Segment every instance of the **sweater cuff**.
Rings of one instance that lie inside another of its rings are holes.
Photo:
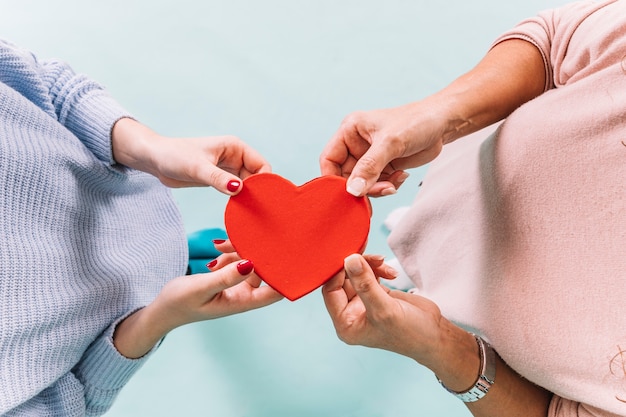
[[[133,117],[122,107],[104,90],[91,90],[81,97],[79,102],[75,103],[71,111],[69,112],[65,121],[65,126],[76,135],[93,154],[100,160],[110,165],[115,164],[111,143],[111,132],[115,123],[122,118],[129,117]]]
[[[119,323],[135,311],[132,311],[115,321],[99,338],[95,340],[85,353],[80,363],[72,370],[77,377],[84,384],[86,404],[88,411],[95,414],[102,413],[109,409],[118,393],[141,367],[160,344],[159,341],[152,350],[142,357],[137,359],[130,359],[125,357],[118,352],[113,343],[113,332]]]

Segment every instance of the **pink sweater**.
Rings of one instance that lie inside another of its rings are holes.
[[[450,144],[430,167],[416,201],[390,235],[389,244],[421,294],[437,302],[445,315],[459,325],[485,336],[509,365],[526,378],[554,393],[549,416],[626,416],[626,0],[577,2],[524,21],[497,41],[519,37],[533,43],[543,52],[548,80],[545,93],[517,109],[503,123]]]

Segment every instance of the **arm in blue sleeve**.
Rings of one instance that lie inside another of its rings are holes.
[[[41,61],[35,55],[8,42],[0,40],[0,81],[17,91],[69,130],[99,159],[106,163],[115,164],[111,147],[111,130],[116,121],[124,117],[131,117],[129,113],[112,98],[102,85],[81,74],[76,74],[68,64],[60,61]]]
[[[147,354],[137,359],[130,359],[125,357],[118,352],[113,343],[113,333],[117,325],[132,312],[116,320],[98,339],[96,339],[84,354],[80,362],[73,368],[72,372],[84,387],[85,403],[87,416],[96,416],[104,414],[112,405],[116,397],[129,380],[143,365],[158,347],[160,342]]]

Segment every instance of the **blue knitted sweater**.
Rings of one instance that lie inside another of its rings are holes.
[[[112,345],[112,332],[117,322],[153,299],[167,280],[184,273],[187,261],[187,246],[180,216],[169,191],[152,176],[117,165],[112,158],[110,132],[115,121],[128,115],[98,84],[74,72],[63,62],[44,62],[7,42],[0,41],[0,416],[69,416],[100,415],[108,409],[118,392],[146,359],[130,360],[120,355]]]

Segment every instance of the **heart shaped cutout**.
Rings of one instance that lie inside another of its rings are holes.
[[[256,274],[269,285],[288,299],[293,301],[317,289],[343,268],[344,258],[353,253],[362,252],[365,248],[370,226],[371,208],[367,197],[354,197],[346,191],[346,179],[338,176],[322,176],[298,186],[278,175],[270,173],[259,173],[246,178],[241,192],[235,196],[230,197],[225,210],[225,224],[227,233],[235,249],[242,258],[251,260],[254,264]]]

